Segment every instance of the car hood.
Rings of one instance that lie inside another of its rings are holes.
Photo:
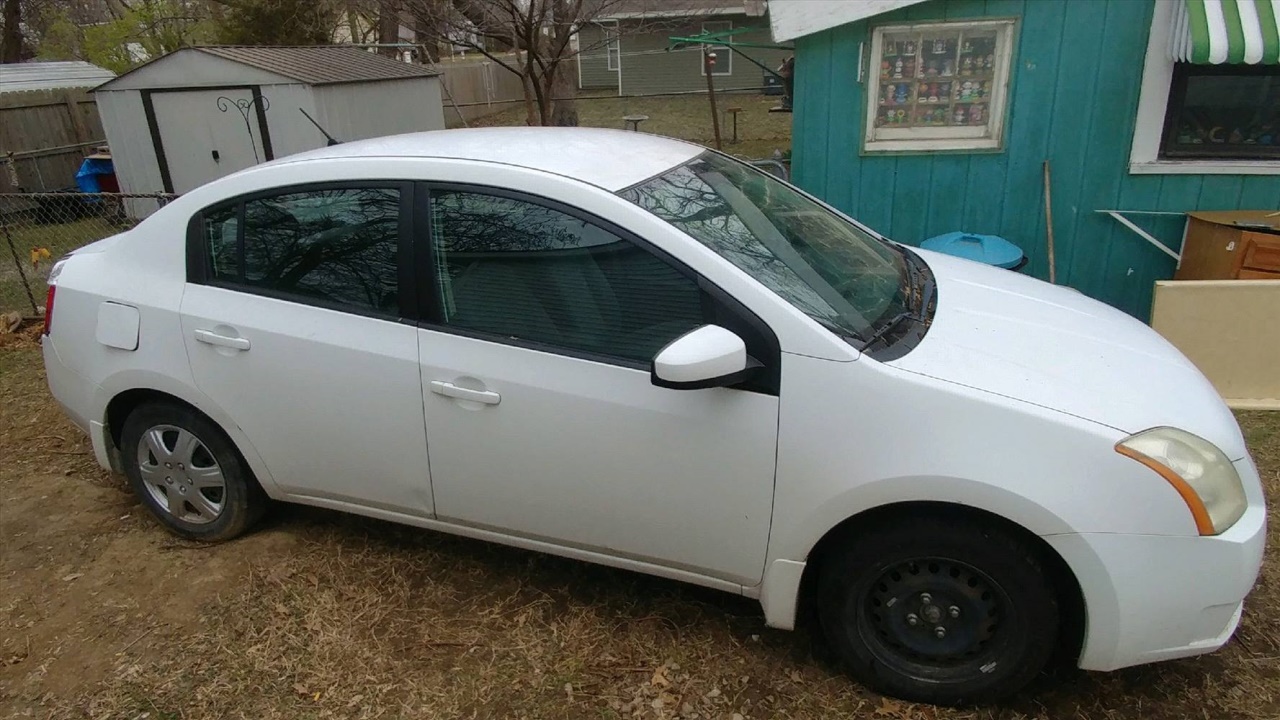
[[[937,277],[937,311],[928,332],[915,350],[887,364],[894,367],[1059,411],[1131,434],[1157,426],[1175,426],[1215,443],[1233,461],[1247,453],[1235,417],[1203,374],[1171,344],[1146,325],[1120,311],[1064,287],[1055,286],[1016,273],[936,253],[919,251]]]

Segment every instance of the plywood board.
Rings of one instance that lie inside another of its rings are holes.
[[[1231,407],[1242,409],[1280,409],[1280,280],[1214,280],[1210,281],[1162,281],[1156,283],[1151,326],[1185,354],[1208,378]]]

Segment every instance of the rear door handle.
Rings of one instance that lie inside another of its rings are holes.
[[[249,350],[251,346],[249,339],[241,337],[231,337],[219,334],[209,330],[197,329],[194,333],[196,341],[211,345],[230,348],[245,351]]]
[[[500,394],[495,392],[474,390],[458,386],[448,382],[440,381],[431,381],[431,388],[432,392],[448,397],[491,405],[496,405],[500,403],[501,398]]]

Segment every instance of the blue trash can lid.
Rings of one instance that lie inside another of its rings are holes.
[[[1011,242],[1001,237],[992,235],[983,235],[961,232],[950,232],[926,240],[921,243],[922,248],[1003,268],[1013,268],[1020,263],[1024,255],[1023,251]]]

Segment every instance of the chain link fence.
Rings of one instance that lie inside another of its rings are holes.
[[[137,194],[52,192],[48,193],[0,193],[0,266],[0,313],[17,312],[25,316],[43,315],[47,277],[54,263],[72,250],[131,228],[142,217],[173,199],[173,194]]]

